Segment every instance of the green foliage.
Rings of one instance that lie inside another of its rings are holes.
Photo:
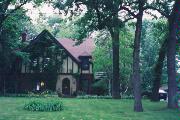
[[[79,99],[112,99],[112,96],[104,96],[90,95],[80,95],[76,97]],[[121,98],[124,99],[132,99],[135,98],[131,95],[122,95]]]
[[[97,87],[98,86],[102,89],[103,89],[107,91],[108,87],[108,80],[112,80],[112,43],[111,39],[110,34],[108,31],[104,30],[101,31],[100,30],[96,37],[95,41],[97,46],[93,54],[94,62],[94,72],[106,72],[107,74],[107,79],[105,80],[97,81],[93,84]],[[126,88],[130,87],[130,77],[132,70],[131,72],[132,58],[132,53],[133,51],[132,46],[133,36],[131,33],[132,28],[130,26],[126,26],[126,27],[121,29],[120,32],[120,67],[121,65],[120,72],[122,88],[122,92],[126,90]]]
[[[180,66],[179,62],[180,58],[179,51],[177,56],[176,54],[176,78],[178,91],[180,91]],[[180,109],[180,100],[179,102],[180,98],[180,93],[178,92],[177,91],[176,100],[178,101],[178,105]]]
[[[77,96],[78,99],[112,99],[112,96],[104,96],[90,95],[84,95],[82,96]]]
[[[148,20],[143,21],[142,33],[141,42],[141,51],[140,55],[141,61],[141,68],[142,80],[142,84],[143,90],[150,90],[152,87],[152,81],[154,76],[153,71],[157,61],[159,50],[160,48],[167,36],[167,24],[165,20],[163,19],[161,19],[159,20],[148,21]],[[167,79],[166,68],[166,64],[164,64],[163,71],[162,80],[162,84],[165,83],[166,83]]]
[[[106,91],[108,87],[107,80],[103,79],[97,81],[92,85],[93,89],[94,89],[98,88],[104,90],[102,91]]]
[[[75,40],[79,40],[81,38],[78,36],[83,36],[83,33],[79,32],[80,29],[81,31],[81,27],[76,24],[76,21],[71,21],[67,22],[66,20],[64,21],[60,24],[61,28],[60,32],[57,34],[60,38],[70,38]]]
[[[113,0],[109,1],[109,0],[98,1],[94,1],[88,0],[87,1],[81,0],[75,1],[71,0],[68,0],[64,1],[55,1],[54,3],[54,7],[57,8],[62,11],[63,10],[67,15],[69,12],[70,16],[69,17],[71,20],[75,18],[73,17],[80,16],[75,23],[79,28],[78,30],[77,28],[77,33],[80,33],[74,37],[76,37],[76,39],[81,40],[84,38],[88,37],[89,34],[95,30],[99,30],[108,29],[108,30],[115,27],[121,28],[123,24],[122,21],[123,20],[118,19],[117,15],[119,11],[119,7],[122,3],[121,1]],[[81,7],[83,4],[84,8]]]
[[[47,17],[43,16],[38,19],[38,23],[40,23],[35,26],[36,31],[40,32],[45,29],[46,29],[52,33],[54,37],[59,38],[69,38],[77,40],[79,40],[80,36],[84,36],[85,37],[84,33],[83,33],[79,31],[84,30],[84,26],[83,29],[79,26],[78,21],[78,17],[77,17],[72,20],[66,19],[68,18],[63,19],[56,15],[53,16]]]
[[[157,1],[152,1],[151,6],[155,7],[163,16],[164,17],[168,17],[166,16],[170,15],[170,13],[171,13],[174,1],[175,0],[159,0]]]
[[[41,92],[36,92],[30,91],[32,92],[27,92],[26,94],[22,94],[16,93],[18,94],[13,94],[7,93],[2,95],[2,96],[7,97],[21,97],[36,98],[50,98],[57,97],[57,93],[51,90],[46,90]]]
[[[45,99],[47,100],[38,99],[37,99],[30,101],[31,102],[25,104],[24,107],[25,110],[32,111],[62,111],[63,109],[63,104],[60,100],[56,99],[51,100]]]
[[[21,49],[23,49],[25,45],[21,43],[21,34],[24,30],[26,26],[29,26],[29,30],[32,28],[30,27],[32,25],[30,21],[29,22],[30,18],[26,16],[26,11],[22,9],[20,9],[16,11],[15,14],[13,14],[6,19],[3,23],[2,28],[0,39],[0,46],[2,46],[2,50],[0,50],[0,72],[1,70],[4,71],[9,72],[12,67],[11,67],[14,63],[17,58],[21,58],[22,60],[27,61],[28,59],[28,54],[21,52]],[[3,70],[4,69],[6,70]]]

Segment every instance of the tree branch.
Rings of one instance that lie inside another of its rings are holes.
[[[4,2],[0,3],[0,29],[1,29],[3,21],[6,19],[5,14],[6,10],[7,12],[8,7],[12,1],[13,0],[5,0]]]
[[[128,22],[130,20],[135,19],[135,17],[131,17],[126,19],[122,22],[124,23]]]
[[[169,18],[170,15],[167,14],[159,9],[152,6],[147,6],[143,8],[145,9],[143,10],[148,10],[148,9],[152,10],[156,10],[157,11],[163,16],[167,18]]]
[[[135,18],[138,16],[128,8],[124,6],[121,6],[120,10],[125,10],[126,11]]]
[[[14,9],[12,10],[8,13],[7,13],[5,17],[7,18],[9,15],[13,13],[19,9],[29,1],[30,0],[26,0]]]
[[[157,16],[148,11],[145,11],[145,13],[155,18],[155,19],[159,18]]]
[[[14,9],[10,11],[9,13],[2,13],[3,14],[3,17],[1,18],[2,19],[0,24],[2,24],[4,20],[5,21],[9,17],[10,14],[14,13],[16,11],[21,8],[24,5],[28,2],[28,0],[26,0]],[[7,6],[7,9],[9,5]],[[11,0],[8,0],[11,1]],[[10,4],[10,3],[9,3]]]
[[[5,0],[5,1],[1,3],[0,7],[0,11],[3,12],[5,12],[7,9],[9,5],[12,1],[13,0]]]

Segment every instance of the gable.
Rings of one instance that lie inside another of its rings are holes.
[[[37,37],[30,42],[30,44],[26,47],[24,51],[29,52],[35,49],[33,48],[36,48],[36,45],[40,43],[42,46],[43,47],[47,45],[54,44],[58,45],[60,48],[61,49],[63,49],[68,56],[75,62],[79,65],[79,61],[63,46],[57,39],[53,37],[51,33],[47,30],[43,30]]]
[[[76,42],[71,39],[63,38],[65,39],[59,39],[58,42],[72,55],[79,63],[80,61],[79,57],[82,56],[88,56],[92,57],[92,54],[95,48],[95,44],[92,38],[91,40],[90,38],[85,40],[84,42],[79,45],[76,45]]]

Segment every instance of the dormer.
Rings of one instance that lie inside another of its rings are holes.
[[[90,68],[90,59],[93,57],[86,52],[83,52],[79,57],[81,65],[82,70],[89,70]]]

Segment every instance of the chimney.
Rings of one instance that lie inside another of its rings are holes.
[[[22,32],[21,36],[22,38],[22,42],[25,42],[27,38],[27,30],[23,31],[25,32]]]

